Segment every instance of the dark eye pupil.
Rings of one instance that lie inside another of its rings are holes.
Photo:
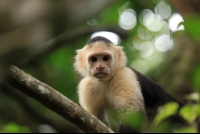
[[[105,61],[107,61],[109,59],[108,56],[104,56],[103,59]]]
[[[92,57],[91,59],[94,63],[95,61],[96,63],[97,59],[96,57]]]

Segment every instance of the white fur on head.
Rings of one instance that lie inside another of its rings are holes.
[[[91,49],[96,50],[95,46],[101,44],[105,45],[103,41],[99,41],[92,43],[88,45],[87,45],[81,49],[77,50],[76,51],[77,55],[75,57],[75,61],[74,66],[76,71],[82,75],[83,77],[88,76],[90,76],[89,70],[87,70],[87,65],[86,67],[87,60],[86,62],[87,57],[86,57],[89,52]],[[111,43],[106,45],[110,49],[107,51],[112,51],[112,52],[114,56],[114,64],[112,68],[111,66],[111,74],[113,74],[120,69],[126,66],[127,62],[127,58],[123,50],[123,47],[114,45],[114,44]],[[98,47],[97,49],[99,49]]]

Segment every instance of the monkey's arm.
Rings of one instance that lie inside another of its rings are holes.
[[[95,116],[109,127],[110,126],[105,109],[106,108],[102,106],[106,103],[103,99],[102,100],[104,94],[102,94],[102,90],[97,87],[101,87],[98,83],[94,83],[94,81],[90,81],[92,80],[88,77],[86,77],[80,81],[78,88],[79,100],[81,106],[87,111]]]

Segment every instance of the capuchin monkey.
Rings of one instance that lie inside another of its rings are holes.
[[[75,64],[74,64],[76,71],[80,73],[84,78],[80,82],[78,86],[78,90],[79,100],[80,104],[85,110],[94,115],[108,126],[109,126],[109,120],[108,122],[106,111],[111,110],[121,111],[124,116],[125,116],[133,112],[137,112],[146,116],[147,110],[155,109],[162,105],[166,104],[165,103],[174,101],[178,103],[180,107],[184,105],[183,104],[165,92],[161,86],[155,83],[141,74],[135,70],[127,66],[127,58],[124,52],[122,47],[114,45],[111,41],[103,37],[98,36],[92,39],[81,49],[77,50],[77,54],[75,57]],[[119,132],[127,132],[126,127],[123,125],[119,128]]]

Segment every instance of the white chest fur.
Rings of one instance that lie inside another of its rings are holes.
[[[133,71],[128,68],[125,67],[117,72],[113,78],[108,81],[100,81],[96,79],[92,79],[89,77],[84,78],[80,83],[79,86],[78,95],[79,93],[79,99],[80,103],[83,107],[85,109],[89,112],[97,116],[98,116],[99,112],[101,112],[109,108],[124,110],[139,111],[145,112],[144,111],[144,103],[139,83]]]

